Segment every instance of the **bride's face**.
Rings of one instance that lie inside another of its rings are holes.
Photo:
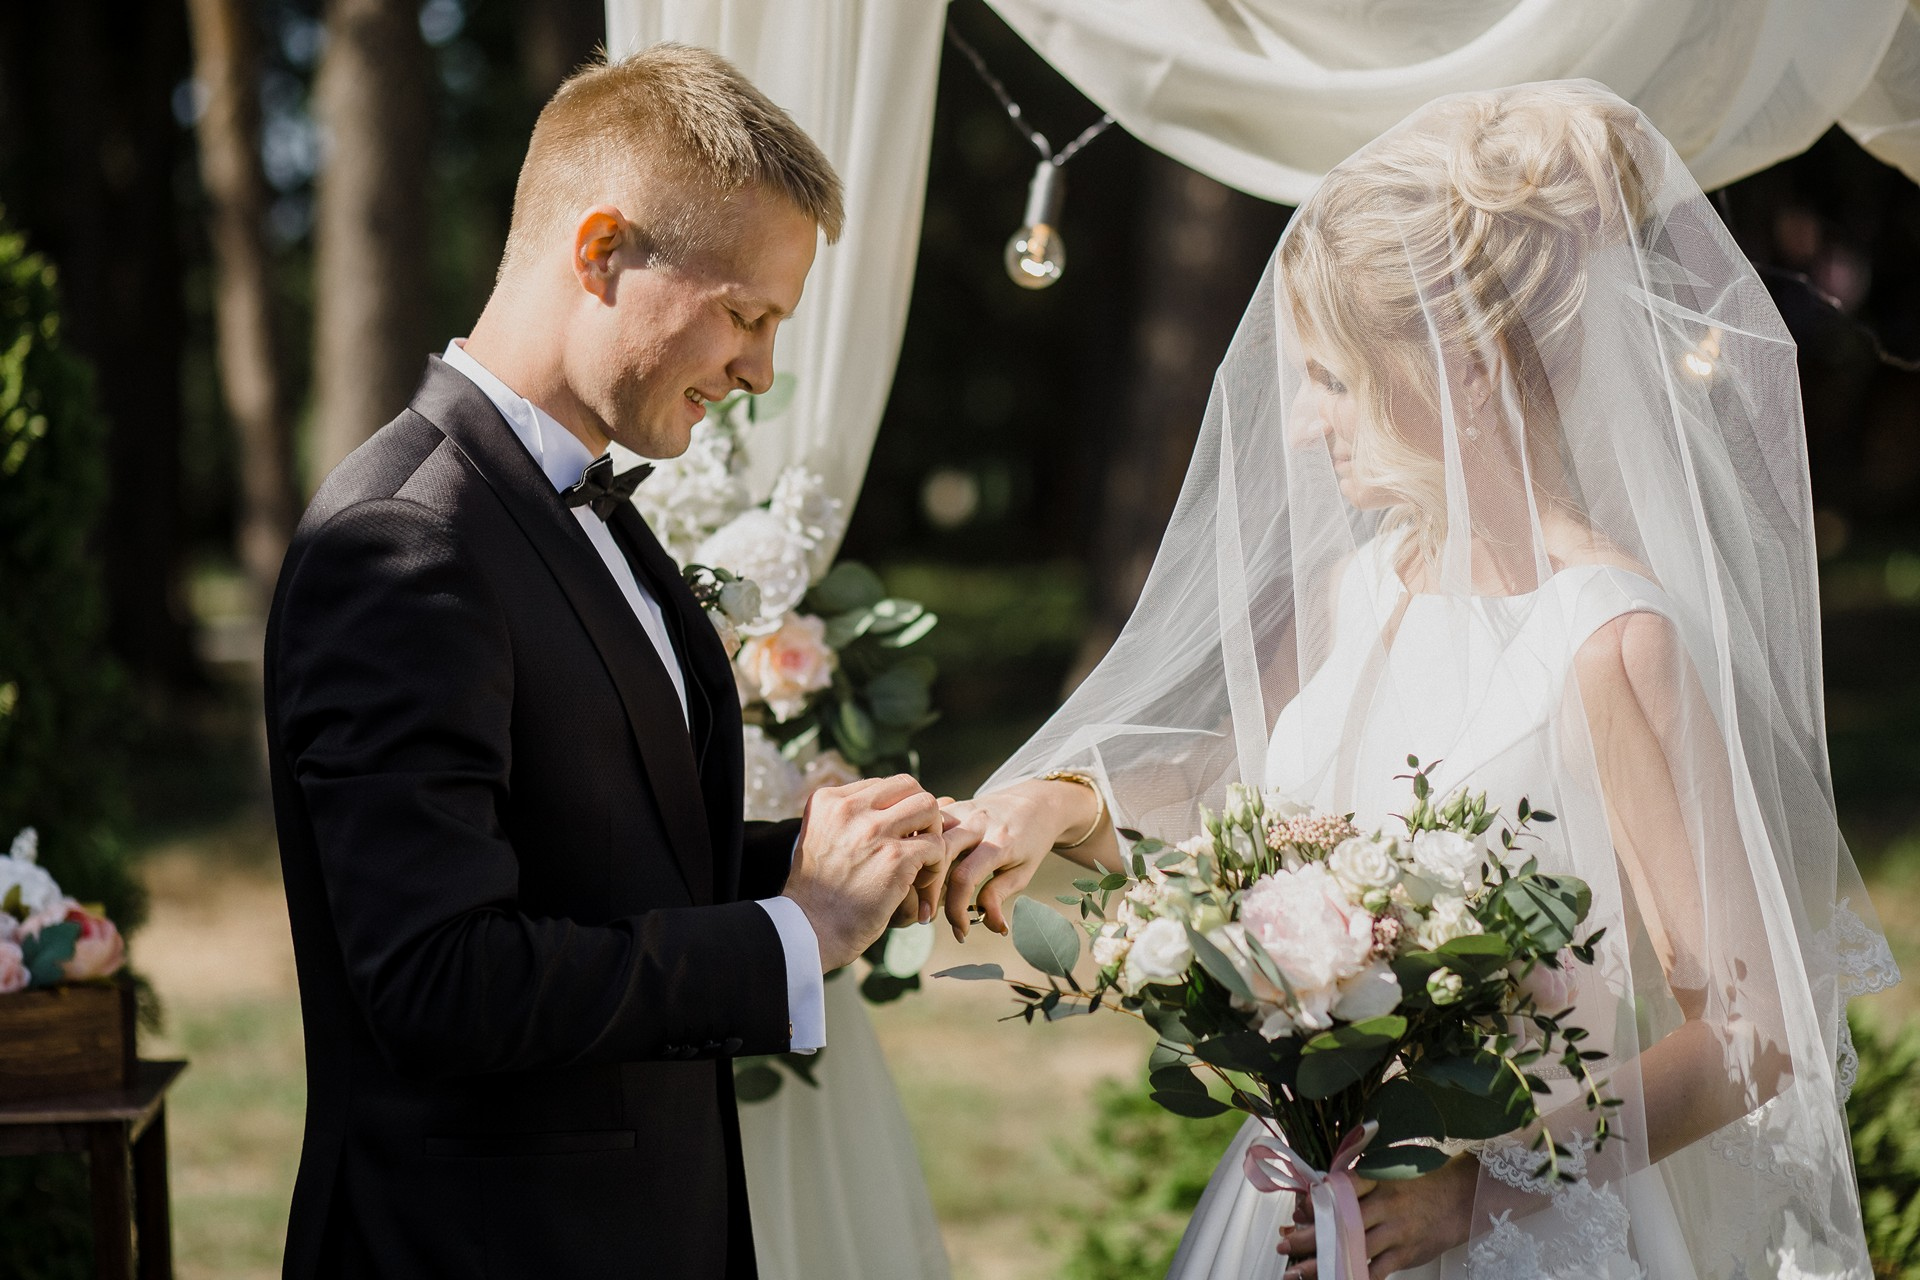
[[[1365,471],[1356,466],[1355,453],[1360,441],[1364,411],[1352,388],[1351,375],[1339,357],[1315,344],[1306,344],[1304,376],[1291,408],[1288,428],[1290,443],[1297,449],[1325,448],[1345,500],[1357,509],[1370,510],[1394,504],[1396,495],[1368,480]]]

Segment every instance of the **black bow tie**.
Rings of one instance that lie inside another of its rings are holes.
[[[603,454],[587,466],[579,481],[559,493],[564,505],[570,508],[588,505],[603,522],[608,520],[619,505],[629,500],[640,485],[655,469],[650,463],[637,466],[615,475],[611,457]]]

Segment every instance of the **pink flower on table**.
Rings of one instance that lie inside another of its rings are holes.
[[[780,722],[804,712],[809,695],[830,686],[838,661],[836,652],[825,643],[825,622],[816,616],[789,614],[774,633],[746,640],[735,660],[736,673],[744,694],[764,700]]]
[[[26,988],[31,979],[25,963],[22,949],[16,941],[0,941],[0,995],[12,994]]]
[[[114,924],[104,916],[91,912],[76,904],[70,904],[64,916],[64,922],[76,924],[81,928],[73,954],[62,967],[66,980],[73,981],[106,977],[121,969],[125,958],[124,940]]]

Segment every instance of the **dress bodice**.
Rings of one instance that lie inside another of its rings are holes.
[[[1510,596],[1409,595],[1394,569],[1390,547],[1377,538],[1361,547],[1341,575],[1329,653],[1278,717],[1269,743],[1265,783],[1321,811],[1352,812],[1363,829],[1381,824],[1408,802],[1407,755],[1441,763],[1430,776],[1442,795],[1463,783],[1509,809],[1523,795],[1539,808],[1557,809],[1570,780],[1592,778],[1584,758],[1587,736],[1564,728],[1585,723],[1577,713],[1578,683],[1569,682],[1575,657],[1588,639],[1613,619],[1641,610],[1674,618],[1673,605],[1662,588],[1633,572],[1602,564],[1562,568],[1534,591]],[[1381,638],[1404,599],[1405,609],[1388,645]]]

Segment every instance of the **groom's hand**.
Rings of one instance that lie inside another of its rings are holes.
[[[904,899],[924,885],[936,885],[946,865],[945,819],[937,800],[908,775],[900,775],[817,790],[809,799],[798,846],[783,894],[804,910],[815,932],[824,972],[849,964],[881,934]]]

